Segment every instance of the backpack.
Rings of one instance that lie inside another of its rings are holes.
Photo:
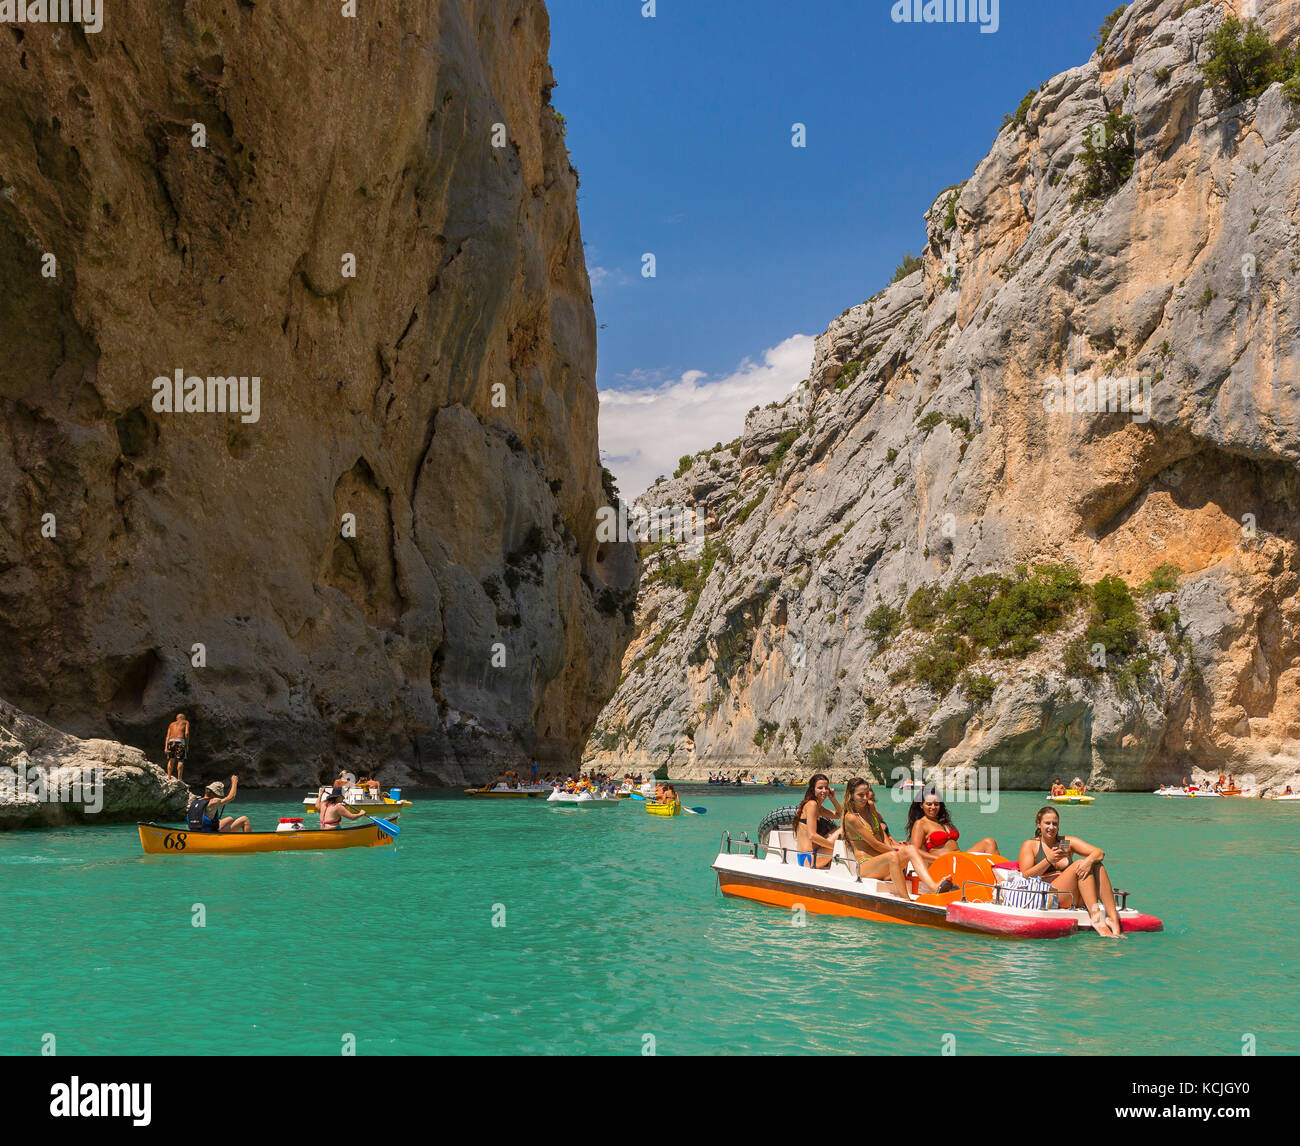
[[[189,805],[186,818],[187,826],[191,831],[205,831],[204,816],[211,798],[203,797],[197,797],[192,799]]]

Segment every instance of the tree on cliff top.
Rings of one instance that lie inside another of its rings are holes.
[[[1102,52],[1116,23],[1130,5],[1126,2],[1118,7],[1109,14],[1101,26],[1096,36],[1098,44],[1094,54]]]

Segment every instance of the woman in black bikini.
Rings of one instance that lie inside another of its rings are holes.
[[[1104,937],[1121,937],[1122,933],[1109,876],[1103,864],[1104,851],[1076,837],[1067,838],[1059,836],[1059,812],[1049,805],[1037,813],[1035,836],[1021,845],[1018,868],[1023,876],[1043,879],[1062,895],[1062,906],[1066,907],[1081,897],[1089,913],[1092,927]],[[1067,893],[1070,897],[1068,905],[1065,899]]]
[[[798,865],[823,869],[831,866],[834,844],[841,832],[822,804],[829,798],[834,808],[834,817],[840,817],[841,808],[827,776],[819,773],[811,777],[805,792],[797,807],[795,829]]]
[[[908,813],[907,837],[928,865],[944,855],[963,850],[999,855],[1000,851],[995,838],[987,837],[965,850],[958,843],[960,836],[943,801],[935,790],[925,792],[919,801],[913,801]]]
[[[874,807],[874,791],[866,780],[854,777],[846,787],[842,830],[847,844],[852,850],[857,861],[859,877],[879,878],[888,870],[892,876],[896,895],[911,900],[903,873],[903,863],[910,861],[917,874],[920,887],[926,894],[941,894],[953,888],[952,880],[946,879],[937,886],[929,877],[926,863],[918,851],[910,844],[900,844],[892,838],[887,827]]]

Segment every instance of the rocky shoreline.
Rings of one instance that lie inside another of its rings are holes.
[[[140,750],[109,740],[83,739],[65,734],[0,700],[0,829],[60,827],[78,824],[97,825],[155,819],[183,819],[191,790],[151,762]]]

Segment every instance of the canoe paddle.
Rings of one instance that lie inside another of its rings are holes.
[[[708,810],[704,807],[688,807],[684,806],[680,809],[686,813],[697,815],[705,815]]]
[[[388,820],[371,814],[369,818],[383,830],[394,837],[400,834],[400,829],[394,824]]]
[[[639,793],[633,792],[635,793],[631,793],[630,798],[636,800],[644,802],[646,798]]]

